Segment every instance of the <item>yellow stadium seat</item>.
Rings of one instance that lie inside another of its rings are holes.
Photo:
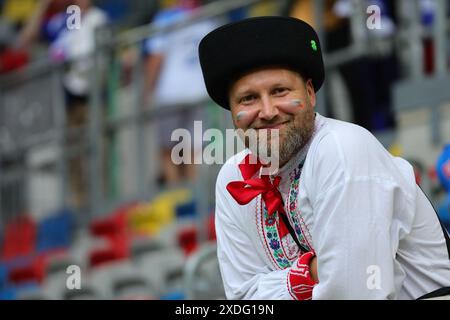
[[[3,16],[12,22],[17,23],[23,23],[27,21],[31,16],[36,9],[38,1],[34,0],[19,0],[21,1],[13,0],[6,0],[4,4],[3,11]]]

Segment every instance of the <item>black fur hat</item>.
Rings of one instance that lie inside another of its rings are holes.
[[[199,44],[199,58],[207,91],[211,98],[222,107],[229,109],[229,93],[230,85],[242,75],[256,68],[267,66],[284,66],[299,72],[304,78],[311,78],[316,93],[324,82],[324,67],[319,39],[314,29],[304,21],[292,17],[270,16],[246,19],[219,27],[205,36]]]

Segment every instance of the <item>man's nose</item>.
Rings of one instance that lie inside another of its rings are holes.
[[[258,116],[262,119],[269,121],[271,120],[279,114],[279,112],[278,108],[275,103],[272,102],[270,98],[264,98],[262,99],[261,100],[261,108]]]

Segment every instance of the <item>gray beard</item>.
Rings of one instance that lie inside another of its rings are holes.
[[[277,158],[281,168],[285,164],[298,152],[307,144],[311,137],[314,129],[314,122],[315,114],[312,108],[308,108],[311,110],[306,113],[302,123],[298,124],[294,122],[291,122],[284,132],[285,138],[281,146],[278,142],[279,147],[272,151],[272,143],[270,133],[267,134],[268,140],[260,147],[266,148],[267,152],[263,152],[259,149],[260,143],[261,145],[259,134],[257,143],[258,142],[256,146],[249,143],[247,139],[244,140],[245,145],[252,153],[256,155],[265,163],[273,162]]]
[[[286,129],[286,137],[284,142],[282,146],[280,146],[279,157],[279,162],[282,166],[286,163],[307,144],[311,137],[313,133],[314,125],[314,112],[308,112],[306,116],[305,120],[302,125],[298,126],[294,123]]]
[[[286,134],[287,135],[285,140],[279,151],[279,163],[282,164],[287,162],[302,148],[305,143],[305,138],[300,131],[295,130],[295,127],[290,127]]]

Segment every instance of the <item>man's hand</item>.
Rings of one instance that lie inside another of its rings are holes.
[[[313,280],[318,283],[319,281],[317,271],[317,260],[316,256],[314,256],[310,263],[310,273]]]

